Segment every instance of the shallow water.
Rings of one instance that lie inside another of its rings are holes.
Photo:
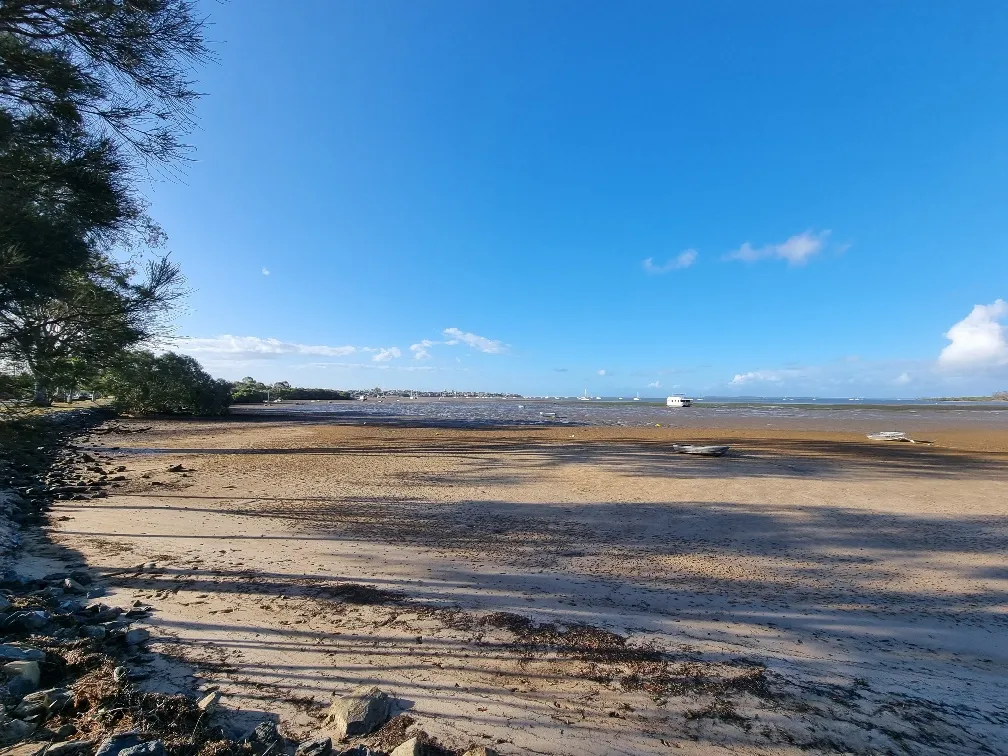
[[[911,423],[915,426],[956,426],[963,425],[1008,428],[1008,403],[913,403],[904,401],[836,402],[797,403],[781,400],[722,400],[697,402],[690,408],[668,409],[663,400],[620,401],[595,401],[523,399],[455,399],[451,398],[407,399],[386,398],[380,401],[308,401],[263,405],[236,405],[236,412],[268,415],[313,416],[336,422],[362,422],[481,426],[570,424],[579,426],[634,427],[661,425],[726,426],[737,420],[752,424],[763,420],[771,424],[799,421],[844,425],[852,421],[888,427]]]

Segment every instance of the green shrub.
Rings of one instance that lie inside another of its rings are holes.
[[[104,375],[101,384],[103,391],[114,398],[114,405],[118,411],[129,414],[181,414],[205,416],[226,414],[231,401],[230,384],[226,381],[213,378],[203,370],[199,363],[191,357],[170,352],[157,356],[145,350],[129,353]]]

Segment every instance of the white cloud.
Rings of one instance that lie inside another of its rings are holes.
[[[758,248],[753,247],[749,242],[745,242],[739,249],[727,254],[724,259],[752,262],[764,259],[784,259],[791,265],[800,265],[806,263],[808,259],[822,251],[830,234],[830,230],[825,230],[817,233],[808,231],[792,236],[783,243],[766,245]]]
[[[660,381],[656,380],[648,383],[648,387],[651,388],[660,388],[661,386]]]
[[[749,383],[764,382],[770,382],[777,383],[783,380],[783,376],[780,372],[765,370],[758,370],[735,375],[730,383],[737,385],[744,385]]]
[[[893,380],[893,383],[900,386],[904,386],[910,383],[913,380],[908,372],[903,372],[897,377]]]
[[[428,348],[434,345],[436,342],[425,339],[418,343],[412,344],[409,348],[413,353],[414,359],[421,360],[426,359],[430,359],[431,355]]]
[[[600,376],[606,376],[608,372],[604,369],[599,369],[596,373]]]
[[[270,272],[267,268],[263,267],[261,270],[262,275],[265,276],[269,276]]]
[[[377,362],[386,362],[390,360],[401,356],[400,350],[396,347],[392,347],[388,348],[382,348],[372,357],[372,361]]]
[[[649,257],[643,261],[643,266],[645,271],[650,274],[664,274],[673,271],[690,267],[696,261],[698,254],[694,249],[687,249],[674,258],[670,259],[663,265],[659,265],[655,264],[653,258]]]
[[[976,305],[966,317],[952,326],[944,336],[951,342],[941,352],[938,359],[939,366],[950,369],[975,370],[1008,365],[1008,340],[1006,340],[1006,328],[999,321],[1008,316],[1008,304],[1001,298],[988,305]]]
[[[444,329],[443,333],[449,339],[443,343],[450,345],[465,344],[473,348],[486,353],[496,354],[505,352],[507,348],[506,345],[499,341],[491,339],[468,332],[464,332],[457,328],[453,327]]]
[[[263,338],[252,336],[237,336],[225,334],[220,336],[205,338],[177,338],[168,342],[169,348],[202,359],[209,359],[219,361],[243,361],[272,359],[292,355],[305,355],[329,357],[343,357],[359,353],[386,353],[391,356],[382,359],[389,359],[401,355],[397,347],[386,348],[364,347],[348,345],[340,346],[302,344],[294,342],[287,342],[272,338]]]

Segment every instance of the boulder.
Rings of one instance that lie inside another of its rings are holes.
[[[36,729],[35,725],[18,719],[14,719],[4,716],[0,716],[0,744],[10,744],[22,740],[32,733]]]
[[[107,636],[107,631],[105,627],[98,625],[83,625],[79,627],[78,631],[81,636],[98,640],[102,640]]]
[[[69,577],[62,580],[62,587],[65,592],[75,594],[87,594],[87,589],[77,581]]]
[[[117,756],[165,756],[165,747],[163,741],[159,740],[152,740],[133,746],[122,749]]]
[[[328,737],[318,738],[305,741],[298,745],[295,752],[295,756],[329,756],[332,751],[332,740]]]
[[[35,742],[20,743],[4,751],[2,756],[38,756],[46,750],[47,743],[43,741],[33,741]]]
[[[139,645],[147,641],[150,637],[150,632],[143,628],[135,628],[135,629],[128,631],[125,636],[125,640],[126,644],[132,646]]]
[[[13,711],[14,716],[25,718],[62,710],[64,706],[72,700],[73,694],[65,688],[52,688],[31,693],[25,696]]]
[[[38,649],[13,645],[0,645],[0,660],[12,661],[23,660],[45,661],[46,657],[46,653]]]
[[[337,738],[341,740],[349,736],[369,734],[383,725],[391,716],[391,701],[388,695],[376,687],[359,687],[346,696],[337,699],[331,704],[326,719],[326,724],[333,728]]]
[[[282,750],[283,739],[279,732],[277,724],[270,721],[264,721],[259,723],[256,727],[243,738],[243,741],[249,745],[254,754],[262,754],[268,751],[272,752]],[[277,749],[278,744],[282,747]]]
[[[421,756],[423,747],[418,738],[414,737],[401,744],[391,751],[390,756]]]
[[[45,752],[45,756],[77,756],[77,754],[86,753],[90,752],[96,743],[92,740],[76,740],[52,744]]]
[[[15,661],[9,662],[2,667],[6,674],[13,677],[15,676],[24,678],[33,684],[33,691],[40,683],[40,671],[38,661],[30,660],[32,661]]]
[[[143,741],[142,735],[137,732],[127,732],[114,735],[105,740],[99,747],[94,756],[118,756],[125,750],[140,745]]]
[[[7,693],[13,700],[19,700],[38,689],[38,685],[34,683],[30,680],[19,676],[9,680],[6,686]]]

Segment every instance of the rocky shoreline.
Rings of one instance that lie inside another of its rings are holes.
[[[0,468],[0,558],[6,562],[0,578],[0,665],[3,671],[0,722],[0,753],[16,756],[161,756],[245,754],[259,756],[270,754],[381,756],[437,756],[461,753],[443,748],[400,711],[396,699],[377,688],[362,688],[333,701],[316,736],[299,744],[284,737],[280,723],[266,719],[238,737],[213,720],[220,707],[220,693],[213,690],[201,696],[145,691],[153,655],[147,648],[151,633],[142,625],[153,609],[139,600],[127,607],[111,606],[100,600],[107,593],[103,579],[85,566],[32,579],[10,568],[23,529],[42,526],[47,520],[47,506],[54,500],[103,498],[127,479],[109,457],[79,450],[73,442],[110,418],[107,413],[85,409],[5,425]],[[464,751],[469,756],[495,753],[481,746]]]

